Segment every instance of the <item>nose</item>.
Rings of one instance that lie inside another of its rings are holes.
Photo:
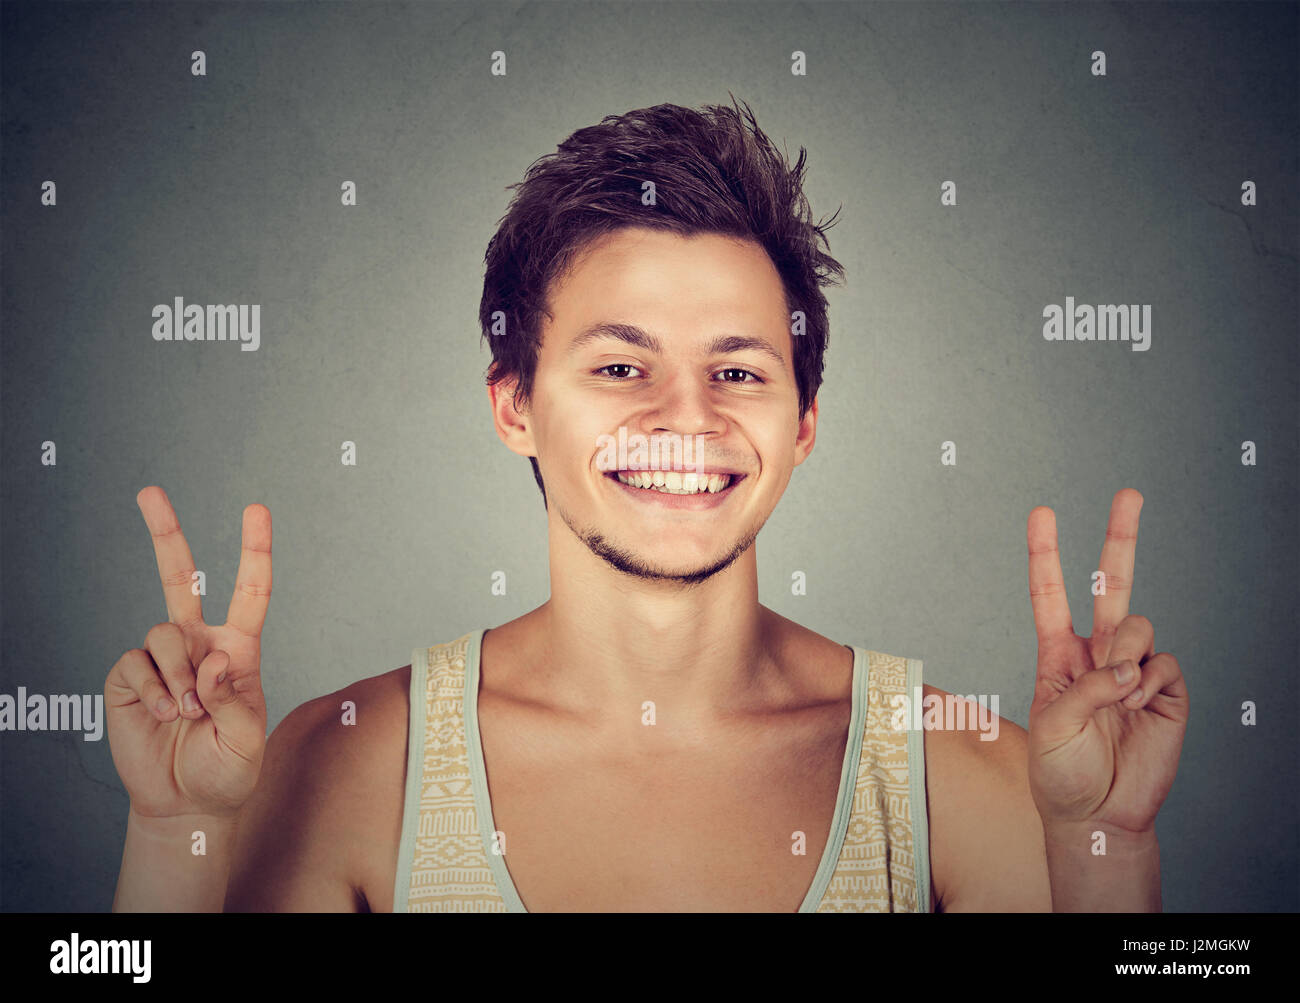
[[[717,409],[712,387],[706,379],[684,373],[678,373],[661,385],[654,400],[642,416],[643,423],[651,433],[666,432],[682,435],[699,435],[720,434],[725,431],[725,420]]]

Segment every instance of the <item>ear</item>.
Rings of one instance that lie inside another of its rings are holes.
[[[498,436],[507,447],[521,456],[536,457],[531,424],[525,408],[516,406],[519,382],[516,376],[486,386]]]
[[[800,423],[795,444],[795,466],[801,464],[811,452],[815,443],[816,426],[818,415],[818,400],[815,398],[812,404],[804,416]]]

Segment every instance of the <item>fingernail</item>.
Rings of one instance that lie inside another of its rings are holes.
[[[1125,685],[1132,681],[1136,676],[1136,666],[1130,661],[1126,661],[1116,666],[1114,670],[1117,682],[1121,685]]]
[[[167,697],[160,697],[156,703],[156,710],[159,715],[167,715],[173,710],[175,705],[171,699]]]
[[[194,712],[201,709],[194,690],[190,690],[185,693],[182,699],[182,704],[186,712]]]
[[[1130,708],[1135,707],[1141,702],[1143,695],[1141,687],[1135,690],[1122,701],[1123,705]]]

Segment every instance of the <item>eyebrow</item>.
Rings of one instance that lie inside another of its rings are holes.
[[[614,339],[657,354],[662,354],[663,348],[659,339],[635,325],[620,323],[599,322],[588,327],[572,341],[567,351],[572,354],[591,342],[603,339]],[[721,335],[714,338],[706,347],[706,354],[717,355],[746,351],[755,351],[770,357],[785,370],[786,364],[784,356],[766,341],[755,337],[739,335]]]

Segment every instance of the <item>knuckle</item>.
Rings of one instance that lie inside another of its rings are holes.
[[[124,652],[120,657],[117,664],[124,667],[135,664],[144,662],[149,660],[148,652],[140,648],[131,648]]]
[[[119,657],[106,676],[104,691],[107,696],[115,687],[119,690],[139,691],[142,680],[147,680],[152,672],[153,661],[143,649],[133,648],[126,651]]]
[[[270,598],[272,591],[271,585],[259,585],[254,583],[242,582],[236,585],[237,591],[246,596],[252,598]]]
[[[148,652],[139,648],[132,648],[123,653],[113,668],[118,671],[121,677],[129,682],[133,676],[137,676],[146,671],[151,671],[154,663]]]
[[[169,640],[181,634],[181,628],[176,624],[169,622],[155,624],[146,634],[145,647],[152,650],[161,643],[165,643]]]
[[[195,568],[191,567],[186,569],[178,570],[162,576],[163,585],[167,587],[184,586],[189,586],[192,582]]]

